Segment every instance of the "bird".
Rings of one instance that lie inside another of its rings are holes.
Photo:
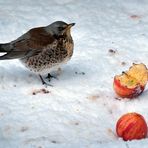
[[[71,33],[71,29],[75,24],[76,23],[71,23],[69,24],[63,21],[56,21],[47,26],[33,28],[16,39],[8,43],[1,43],[0,46],[0,53],[4,53],[4,55],[0,56],[0,60],[4,60],[19,59],[23,65],[29,69],[31,71],[39,76],[42,82],[42,84],[48,85],[45,81],[42,76],[43,75],[47,74],[50,81],[51,76],[50,72],[57,67],[59,67],[63,64],[68,62],[71,58],[73,54],[74,44],[73,37],[72,39]]]

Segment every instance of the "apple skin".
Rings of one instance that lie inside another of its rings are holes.
[[[124,115],[117,121],[116,128],[116,132],[118,136],[123,138],[124,141],[133,140],[145,138],[147,137],[147,125],[145,120],[142,115],[132,112],[134,113],[128,113]]]
[[[121,81],[115,78],[117,77],[114,77],[114,81],[113,86],[116,93],[118,95],[123,98],[132,98],[136,97],[141,94],[144,90],[145,86],[139,85],[141,84],[138,85],[134,88],[129,88],[125,86],[122,86],[120,82]]]

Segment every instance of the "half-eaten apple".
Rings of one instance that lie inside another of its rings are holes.
[[[142,64],[132,64],[134,65],[130,67],[128,71],[122,72],[122,74],[121,75],[117,75],[114,77],[114,81],[113,85],[114,89],[117,94],[118,95],[123,98],[131,98],[136,97],[142,93],[143,92],[148,80],[148,72],[147,68],[144,64],[140,63]]]

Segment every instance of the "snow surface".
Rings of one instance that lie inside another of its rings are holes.
[[[148,66],[148,32],[148,0],[68,0],[0,0],[0,43],[7,42],[15,39],[27,31],[31,28],[39,26],[47,25],[57,20],[62,20],[70,23],[75,21],[76,25],[73,29],[72,33],[75,43],[74,55],[68,63],[62,67],[62,72],[58,76],[58,80],[53,79],[51,83],[54,87],[44,88],[41,83],[38,77],[24,68],[18,60],[8,61],[0,61],[0,148],[67,148],[129,148],[147,148],[148,143],[147,139],[129,142],[125,142],[121,139],[117,138],[115,131],[115,126],[119,117],[125,113],[133,111],[137,112],[143,115],[148,123],[148,93],[147,88],[141,96],[132,100],[120,100],[114,99],[117,97],[112,88],[113,78],[115,74],[120,74],[123,70],[127,70],[131,66],[133,62],[138,63],[144,62]],[[114,52],[109,52],[111,48]],[[46,93],[45,90],[39,91],[46,88]]]

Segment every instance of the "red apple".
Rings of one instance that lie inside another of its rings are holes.
[[[116,93],[118,95],[123,98],[132,98],[137,96],[141,94],[143,91],[147,83],[148,79],[148,72],[147,68],[144,64],[140,63],[142,64],[133,64],[133,65],[128,71],[124,72],[123,71],[121,75],[118,75],[114,77],[114,81],[113,86]]]
[[[118,136],[124,138],[122,139],[126,141],[128,140],[139,139],[146,138],[147,134],[147,125],[145,120],[143,116],[137,113],[128,113],[124,115],[118,120],[118,121],[116,125],[116,132]]]

